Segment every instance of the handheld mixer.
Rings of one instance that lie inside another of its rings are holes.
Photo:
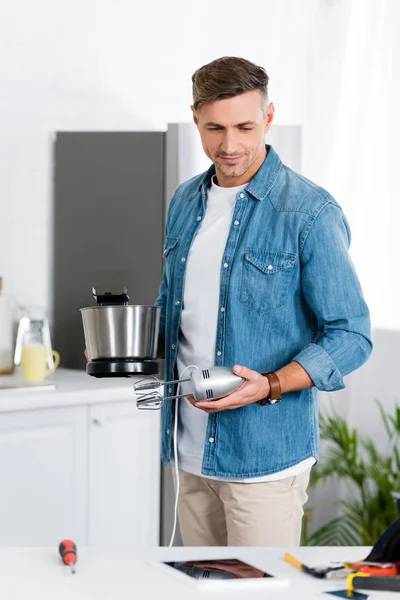
[[[241,386],[245,379],[234,374],[230,368],[226,367],[212,367],[207,369],[195,369],[190,373],[188,378],[165,382],[161,382],[155,377],[146,378],[134,384],[134,389],[137,396],[137,405],[138,409],[156,410],[160,409],[165,400],[173,400],[190,394],[187,393],[164,397],[160,391],[160,388],[163,384],[169,386],[173,384],[180,384],[184,382],[189,382],[191,386],[191,394],[194,398],[196,402],[203,401],[213,401],[223,397],[235,391]]]

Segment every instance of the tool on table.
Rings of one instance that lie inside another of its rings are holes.
[[[354,577],[354,573],[358,576],[367,575],[373,578],[378,577],[382,577],[394,579],[399,579],[396,577],[400,572],[400,518],[397,518],[378,539],[368,556],[364,560],[339,563],[334,563],[325,567],[309,567],[288,553],[284,555],[285,560],[300,570],[314,577],[321,578],[332,578],[345,575],[346,576]],[[392,585],[397,585],[395,580]]]
[[[398,574],[400,574],[400,518],[397,518],[378,539],[368,556],[366,557],[365,562],[373,561],[378,563],[391,562],[397,566]],[[347,587],[349,592],[355,589],[389,591],[400,592],[400,575],[394,576],[377,577],[375,573],[356,573],[348,576],[347,581]]]
[[[311,576],[322,579],[327,579],[345,577],[353,573],[360,573],[368,575],[391,577],[398,574],[398,569],[394,563],[383,563],[363,561],[357,562],[349,562],[337,563],[324,567],[309,567],[288,553],[284,553],[284,558],[288,563]]]
[[[73,541],[66,539],[61,542],[59,546],[59,552],[65,565],[69,566],[71,570],[71,573],[75,574],[76,572],[75,566],[77,561],[77,554],[76,545]]]
[[[341,597],[354,598],[359,597],[358,590],[375,590],[400,592],[400,518],[397,518],[380,537],[365,560],[354,562],[333,563],[332,565],[324,567],[309,567],[288,553],[284,555],[285,560],[300,570],[314,577],[322,579],[329,579],[346,576],[347,589],[326,592]]]
[[[381,563],[365,562],[363,561],[359,563],[343,563],[342,568],[336,568],[327,572],[326,578],[330,579],[343,577],[353,573],[360,574],[365,574],[370,576],[387,577],[392,577],[398,575],[398,567],[393,563]]]
[[[387,591],[400,592],[400,576],[372,576],[367,573],[357,573],[347,576],[347,591],[349,596],[352,593],[354,589],[359,590],[359,589],[366,590]]]
[[[164,400],[170,400],[189,395],[188,393],[175,395],[164,397],[159,390],[160,386],[164,385],[169,386],[173,384],[180,384],[186,382],[190,383],[191,388],[191,392],[196,402],[201,401],[210,401],[218,399],[228,395],[233,392],[241,386],[245,379],[234,374],[230,368],[226,367],[213,367],[205,369],[195,369],[190,373],[188,378],[165,382],[161,382],[155,377],[151,377],[140,381],[134,384],[134,389],[137,395],[137,405],[139,409],[160,409]]]

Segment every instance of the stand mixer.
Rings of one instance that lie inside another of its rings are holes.
[[[159,373],[159,364],[156,359],[161,308],[156,306],[138,305],[128,305],[129,297],[125,286],[121,295],[108,292],[99,295],[93,287],[92,294],[96,301],[96,306],[80,309],[83,323],[85,341],[89,361],[86,368],[88,374],[95,377],[127,377],[139,374],[152,375]]]
[[[99,295],[93,287],[92,292],[97,306],[80,309],[82,317],[86,347],[89,361],[86,367],[87,374],[96,377],[129,377],[139,375],[155,375],[159,373],[159,364],[156,360],[161,307],[156,306],[128,305],[129,299],[126,287],[121,295],[108,292]],[[196,401],[212,401],[230,394],[241,386],[245,379],[234,374],[229,367],[212,367],[205,369],[199,369],[195,366],[186,379],[162,382],[155,376],[138,381],[134,385],[137,400],[137,407],[142,410],[159,410],[165,400],[173,400],[190,394],[187,393],[164,397],[160,390],[163,385],[178,384],[178,393],[181,382],[189,382],[191,389],[190,393]]]

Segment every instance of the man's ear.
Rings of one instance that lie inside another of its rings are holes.
[[[275,109],[273,103],[270,103],[268,109],[267,115],[265,117],[265,132],[266,134],[269,130],[273,122]]]
[[[193,120],[196,126],[197,126],[199,121],[198,122],[198,117],[195,110],[193,105],[189,108],[191,108],[193,116]]]

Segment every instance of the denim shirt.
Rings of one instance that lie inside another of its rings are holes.
[[[202,474],[225,478],[247,478],[268,475],[290,467],[312,456],[318,458],[319,444],[317,390],[334,391],[346,387],[342,377],[364,364],[372,349],[369,312],[349,253],[350,233],[348,223],[339,205],[327,192],[285,166],[271,146],[267,146],[267,156],[259,170],[242,192],[238,193],[220,271],[220,308],[217,325],[214,365],[231,367],[237,363],[259,372],[276,371],[294,360],[302,365],[313,381],[314,387],[284,394],[281,402],[273,405],[261,406],[255,403],[246,406],[209,415],[202,466]],[[165,340],[165,381],[174,379],[187,260],[192,243],[206,210],[207,191],[216,168],[212,165],[208,171],[180,185],[172,197],[167,215],[163,277],[156,305],[161,306],[160,334]],[[162,459],[168,465],[171,459],[175,401],[165,401],[162,411]],[[167,396],[177,391],[173,386],[165,390]]]

